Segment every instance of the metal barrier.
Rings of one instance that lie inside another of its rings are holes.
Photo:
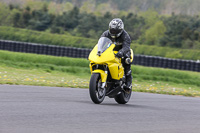
[[[32,43],[21,42],[4,40],[0,40],[0,49],[2,50],[6,50],[10,51],[19,52],[32,53],[49,55],[58,56],[64,56],[78,58],[88,58],[88,56],[91,51],[91,49],[81,48],[68,47],[60,46],[49,45]],[[146,66],[151,67],[156,67],[173,69],[186,70],[191,71],[195,71],[200,72],[200,62],[198,62],[191,60],[183,60],[166,58],[154,56],[139,55],[135,55],[134,58],[133,64],[138,65]]]

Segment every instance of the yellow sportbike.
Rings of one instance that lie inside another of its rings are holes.
[[[117,103],[122,104],[126,104],[129,100],[131,96],[132,91],[125,91],[124,88],[126,80],[124,73],[124,69],[122,65],[121,59],[116,57],[115,55],[118,51],[114,51],[116,44],[112,42],[109,38],[103,37],[101,37],[98,42],[98,44],[94,47],[89,56],[91,75],[92,73],[89,86],[90,97],[94,103],[99,104],[104,100],[105,96],[107,96],[111,98],[114,98]],[[131,57],[130,59],[132,63],[133,57],[133,52],[131,49]]]

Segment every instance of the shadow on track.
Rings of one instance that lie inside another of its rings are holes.
[[[99,105],[106,106],[119,107],[131,108],[135,108],[146,109],[158,110],[159,109],[160,111],[160,108],[156,107],[149,106],[145,105],[141,105],[131,104],[119,104],[115,103],[117,104],[113,103],[103,103]]]
[[[112,107],[121,108],[128,108],[143,109],[158,110],[164,110],[160,108],[159,107],[143,105],[131,104],[127,103],[129,104],[122,104],[112,103],[108,103],[104,102],[100,104],[96,104],[91,101],[75,101],[81,103],[88,104],[96,106],[102,106],[102,107],[104,106],[108,107],[108,106]]]

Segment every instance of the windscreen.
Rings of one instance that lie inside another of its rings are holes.
[[[98,53],[100,54],[104,52],[107,48],[109,48],[112,43],[112,42],[109,38],[105,37],[101,37],[98,42]]]

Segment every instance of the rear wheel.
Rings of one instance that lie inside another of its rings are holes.
[[[127,92],[123,90],[120,94],[115,97],[115,101],[120,104],[126,104],[129,100],[131,96],[132,90],[129,91],[131,92]]]
[[[104,100],[106,92],[106,89],[105,88],[101,88],[102,84],[101,79],[101,77],[99,73],[93,73],[90,80],[89,90],[91,99],[94,103],[99,104]]]

